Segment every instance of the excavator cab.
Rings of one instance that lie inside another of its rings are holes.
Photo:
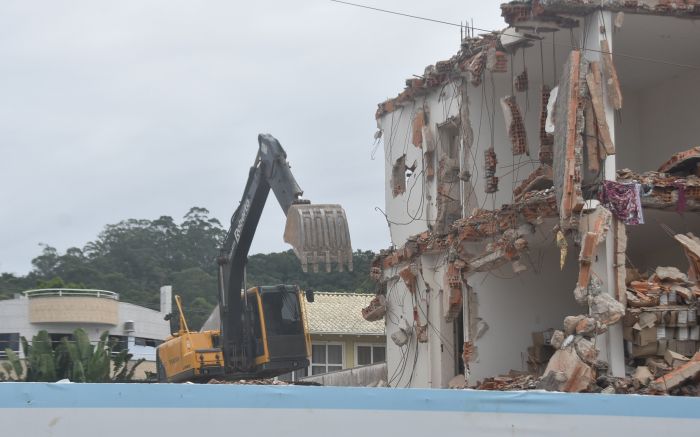
[[[245,339],[252,354],[253,368],[248,371],[225,375],[219,330],[208,330],[197,332],[189,331],[179,297],[175,296],[180,320],[180,329],[157,348],[158,382],[172,382],[205,380],[217,377],[238,378],[261,377],[271,377],[309,366],[310,340],[307,329],[301,292],[297,286],[288,285],[251,287],[245,294],[241,293],[241,298],[244,310],[241,315],[241,322],[244,327]]]
[[[254,374],[258,377],[274,376],[307,367],[310,348],[310,340],[306,329],[302,301],[302,294],[296,286],[286,285],[252,287],[247,292],[248,301],[244,317],[249,317],[243,324],[252,328],[252,338],[255,367]]]

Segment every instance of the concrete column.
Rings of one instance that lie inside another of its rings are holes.
[[[167,285],[160,288],[160,312],[164,314],[172,313],[172,286]]]
[[[608,363],[611,375],[622,378],[625,374],[623,331],[621,322],[609,327],[608,332],[598,337],[597,345],[601,353],[600,358]],[[601,40],[607,39],[613,51],[612,30],[612,13],[608,11],[601,13],[597,11],[591,15],[588,26],[587,38],[583,45],[585,58],[590,61],[601,62]],[[602,280],[604,291],[616,298],[616,285],[614,265],[615,259],[615,237],[612,229],[608,231],[604,245],[599,245],[595,261],[592,266],[592,271]],[[608,101],[606,87],[603,87],[606,119],[614,145],[615,139],[615,112]],[[605,180],[616,180],[616,166],[615,155],[608,155],[603,164]],[[607,30],[605,34],[601,32],[602,27]]]

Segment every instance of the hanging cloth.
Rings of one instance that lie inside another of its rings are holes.
[[[620,220],[627,225],[635,225],[644,223],[641,201],[641,184],[636,182],[632,183],[621,183],[607,180],[603,182],[602,188],[599,194],[599,199],[603,205],[607,208]]]

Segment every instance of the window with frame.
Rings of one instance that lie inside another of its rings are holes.
[[[312,343],[311,375],[315,375],[344,369],[343,368],[343,344],[323,343]]]
[[[19,333],[0,333],[0,358],[7,358],[5,351],[6,347],[17,353],[19,352]]]
[[[356,345],[356,361],[358,366],[367,365],[377,363],[384,362],[386,358],[386,349],[385,345],[366,345]]]
[[[156,347],[162,343],[162,340],[159,340],[147,338],[135,337],[135,345],[137,346],[141,346]]]

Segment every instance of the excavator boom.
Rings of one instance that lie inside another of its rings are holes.
[[[209,360],[218,365],[223,360],[223,372],[226,377],[248,377],[281,375],[308,365],[309,339],[303,316],[302,294],[298,287],[288,285],[258,286],[245,291],[245,269],[248,253],[269,193],[273,192],[287,219],[283,236],[284,240],[291,245],[305,272],[310,269],[318,273],[320,263],[329,272],[335,264],[340,271],[353,269],[352,250],[345,210],[338,204],[314,204],[302,198],[303,192],[291,172],[286,153],[277,140],[269,134],[259,134],[258,139],[259,147],[254,164],[250,170],[243,196],[231,219],[230,227],[219,254],[219,330],[204,331],[207,347],[202,346],[198,356],[201,365],[194,363],[190,374],[206,375],[195,370]],[[170,351],[169,358],[174,364],[179,358],[180,350],[186,350],[187,342],[180,342],[179,349],[165,342],[163,352]],[[183,380],[174,377],[168,370],[168,363],[163,362],[165,380]],[[189,333],[191,340],[197,336]]]

